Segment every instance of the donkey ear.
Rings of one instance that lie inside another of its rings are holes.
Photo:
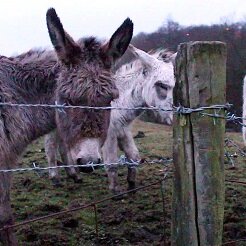
[[[170,58],[171,61],[173,65],[175,65],[175,61],[177,56],[177,51],[176,53],[172,54]]]
[[[132,38],[133,32],[133,23],[128,17],[114,33],[108,42],[102,46],[102,50],[106,55],[107,59],[111,62],[110,66],[113,63],[124,54]]]
[[[54,47],[58,57],[63,63],[68,64],[74,63],[76,62],[76,58],[80,55],[81,51],[80,47],[76,44],[72,38],[64,31],[62,24],[59,18],[56,13],[55,9],[51,8],[47,11],[46,18],[46,20],[49,34],[51,41]]]
[[[152,64],[155,63],[157,59],[153,56],[142,50],[138,49],[132,45],[129,45],[129,49],[134,56],[140,60],[143,64],[144,65],[149,67],[154,65]]]

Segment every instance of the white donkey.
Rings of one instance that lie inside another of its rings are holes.
[[[245,75],[243,83],[243,111],[242,109],[243,113],[242,115],[243,119],[243,124],[246,125],[246,75]],[[246,146],[246,128],[244,125],[242,128],[243,138],[245,146]]]
[[[166,109],[172,109],[173,99],[173,90],[175,83],[173,62],[176,55],[166,51],[161,50],[151,55],[130,45],[129,49],[137,59],[133,62],[122,66],[116,72],[116,85],[119,90],[119,98],[111,102],[111,106],[116,107],[127,107],[131,108],[140,107],[160,107]],[[139,161],[140,157],[138,149],[135,144],[131,131],[131,124],[144,110],[115,110],[111,110],[110,125],[108,131],[107,138],[102,148],[103,156],[103,160],[106,164],[118,162],[118,145],[125,154],[128,160]],[[56,152],[57,142],[55,134],[51,135],[47,135],[45,139],[45,147],[49,165],[53,167],[56,162]],[[109,180],[109,188],[115,193],[120,192],[120,187],[118,183],[117,166],[113,165],[106,167]],[[90,156],[90,151],[94,144],[88,142],[88,147],[77,151],[81,151],[80,156],[85,156],[85,159],[97,162],[101,162],[101,157],[99,151],[97,156]],[[136,167],[128,167],[128,188],[132,190],[135,186],[136,174]],[[172,112],[162,111],[158,111],[162,121],[170,125],[173,118]],[[51,169],[50,176],[56,183],[59,179],[58,172],[56,169]],[[66,154],[60,148],[61,158]],[[88,171],[88,168],[82,168],[82,171]],[[78,164],[85,164],[82,159]]]
[[[175,58],[176,54],[172,54],[168,52],[161,50],[151,55],[131,45],[129,47],[130,51],[134,54],[137,59],[133,62],[123,66],[116,71],[116,84],[119,90],[120,94],[119,98],[111,102],[112,107],[127,107],[131,108],[142,107],[160,107],[168,110],[172,109],[173,99],[173,90],[175,83],[173,62]],[[125,154],[128,160],[139,161],[140,157],[138,149],[135,144],[131,130],[131,124],[144,110],[112,110],[111,115],[107,138],[103,146],[103,159],[105,163],[114,163],[118,161],[117,149],[118,145]],[[121,189],[118,183],[117,166],[112,165],[107,167],[107,171],[109,180],[109,187],[115,194]],[[135,187],[136,173],[136,168],[132,167],[128,167],[128,174],[127,178],[128,184],[128,189],[132,189]],[[173,115],[171,111],[157,111],[163,122],[170,125],[173,119]]]

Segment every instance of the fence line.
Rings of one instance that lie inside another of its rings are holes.
[[[53,169],[68,168],[72,167],[76,168],[85,167],[90,167],[94,170],[96,168],[101,167],[105,168],[108,166],[126,166],[134,168],[134,167],[138,167],[144,164],[150,164],[148,165],[159,164],[168,164],[174,161],[173,160],[173,159],[168,157],[164,157],[159,159],[154,159],[150,160],[144,159],[138,160],[140,161],[129,160],[123,155],[121,155],[118,161],[119,162],[111,163],[98,163],[89,162],[86,164],[62,165],[47,167],[42,167],[38,166],[35,162],[32,163],[33,167],[20,168],[6,169],[0,169],[0,172],[8,173],[9,172],[15,173],[13,172],[38,171],[43,171]],[[228,147],[229,145],[230,144],[237,148],[237,149],[241,155],[241,156],[245,157],[246,156],[246,152],[243,151],[232,139],[226,138],[225,139],[225,147]],[[230,159],[233,157],[238,157],[235,154],[231,155],[226,150],[225,153],[225,157],[227,157],[231,162],[233,167],[235,166],[232,160]]]
[[[134,168],[134,167],[138,167],[144,164],[150,164],[148,165],[159,164],[168,164],[170,163],[174,160],[170,158],[163,158],[155,160],[154,159],[152,160],[142,159],[138,161],[134,161],[132,160],[128,161],[126,157],[121,156],[118,162],[112,163],[101,163],[97,164],[92,162],[88,162],[87,164],[83,164],[65,165],[61,165],[49,167],[42,167],[38,166],[33,161],[33,167],[20,168],[12,169],[0,169],[0,172],[6,173],[11,172],[15,172],[34,171],[39,171],[52,169],[67,168],[72,167],[76,168],[83,167],[91,167],[94,171],[94,168],[101,167],[105,167],[114,165],[117,166],[126,166]]]
[[[227,103],[223,105],[213,105],[204,107],[192,108],[185,107],[181,105],[177,106],[173,106],[173,108],[171,109],[167,109],[160,107],[115,107],[109,106],[105,107],[87,106],[74,105],[58,104],[56,101],[55,104],[23,104],[7,102],[0,102],[0,106],[18,107],[21,108],[26,107],[30,107],[39,108],[37,107],[46,108],[56,109],[60,112],[66,113],[67,112],[63,109],[70,109],[103,110],[149,110],[154,111],[171,112],[179,114],[185,115],[193,113],[199,113],[203,116],[206,116],[216,118],[224,119],[228,121],[229,122],[234,122],[241,125],[241,126],[246,127],[246,125],[242,123],[242,120],[246,119],[245,117],[238,116],[233,113],[229,112],[225,115],[221,115],[215,111],[217,110],[219,111],[223,109],[227,111],[233,106],[233,104]],[[214,114],[206,113],[202,112],[206,110],[214,110],[215,112]]]
[[[195,108],[190,108],[184,107],[181,105],[177,106],[179,107],[173,106],[173,108],[171,109],[167,109],[160,107],[121,107],[105,106],[107,107],[91,106],[72,105],[62,104],[58,104],[56,101],[55,104],[34,104],[18,103],[4,102],[0,102],[0,106],[18,107],[22,108],[23,107],[33,107],[38,108],[36,107],[46,108],[61,109],[59,110],[66,109],[85,109],[106,110],[140,110],[138,109],[147,110],[155,110],[157,111],[162,110],[160,111],[175,112],[181,114],[189,114],[195,112],[200,112],[209,109],[216,109],[214,110],[224,109],[228,110],[234,104],[231,104],[227,103],[223,105],[214,105]]]

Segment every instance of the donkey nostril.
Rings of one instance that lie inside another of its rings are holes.
[[[81,160],[83,159],[79,158],[78,158],[76,162],[77,162],[77,165],[80,165],[81,164]]]
[[[98,164],[102,163],[102,162],[101,158],[98,158],[97,163]]]

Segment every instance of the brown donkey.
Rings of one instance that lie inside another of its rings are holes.
[[[1,102],[41,104],[54,104],[57,100],[58,104],[97,106],[110,106],[110,102],[119,96],[113,77],[110,70],[115,61],[124,54],[131,39],[133,30],[133,24],[130,19],[126,19],[122,25],[115,32],[107,43],[102,44],[93,37],[75,42],[65,31],[54,9],[49,9],[46,16],[49,34],[57,55],[58,63],[51,53],[44,53],[36,51],[29,51],[29,59],[20,56],[16,58],[0,57],[0,98]],[[34,108],[30,107],[20,108],[5,106],[0,106],[0,169],[7,169],[15,167],[18,158],[28,144],[35,139],[51,131],[57,126],[59,136],[68,153],[84,139],[97,139],[99,144],[103,145],[108,127],[110,112],[106,111],[71,109],[65,109],[65,113],[49,108]],[[10,201],[11,174],[0,171],[0,229],[13,223]],[[0,230],[0,241],[5,245],[17,245],[17,241],[13,232],[10,228],[8,231]],[[74,159],[68,160],[74,163]],[[50,55],[49,59],[45,59]]]

